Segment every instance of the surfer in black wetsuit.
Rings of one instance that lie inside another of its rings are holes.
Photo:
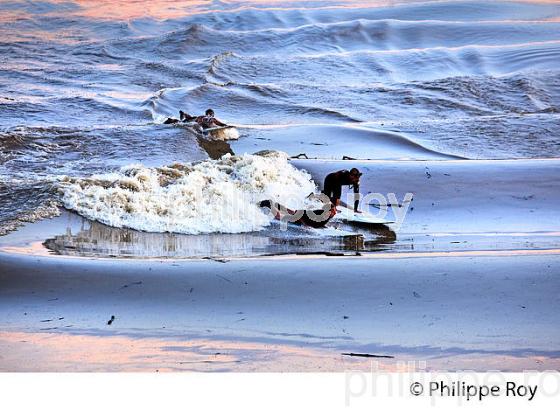
[[[167,118],[163,124],[174,124],[182,122],[182,123],[195,122],[199,125],[204,129],[212,128],[217,127],[227,126],[228,125],[220,121],[216,118],[213,110],[208,108],[205,112],[205,115],[197,116],[192,116],[182,111],[179,111],[180,117],[179,119],[171,118]]]
[[[259,203],[260,208],[269,208],[276,220],[282,220],[300,225],[304,225],[316,228],[321,228],[325,226],[336,213],[336,209],[328,204],[321,209],[309,210],[292,210],[270,200],[264,200]]]
[[[289,209],[269,200],[264,200],[259,203],[260,207],[271,209],[275,218],[297,224],[301,224],[316,228],[324,227],[336,213],[336,206],[341,205],[340,199],[343,185],[352,185],[355,195],[359,194],[359,190],[360,178],[362,174],[358,169],[353,168],[349,171],[343,170],[331,173],[326,176],[322,193],[328,197],[323,200],[328,202],[321,209],[311,210],[293,210]],[[361,213],[358,207],[360,200],[356,198],[354,202],[354,212]]]
[[[353,211],[360,214],[362,212],[358,209],[359,201],[357,195],[359,191],[360,178],[362,174],[357,168],[352,168],[350,171],[346,170],[342,170],[328,174],[325,178],[324,182],[323,193],[329,197],[334,208],[335,207],[341,204],[340,197],[341,199],[342,187],[344,185],[352,185],[355,196]]]

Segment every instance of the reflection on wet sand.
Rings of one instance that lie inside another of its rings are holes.
[[[198,339],[159,337],[133,337],[121,334],[107,335],[101,334],[97,335],[61,333],[0,332],[0,346],[11,352],[10,356],[0,360],[0,371],[131,371],[136,372],[159,371],[253,371],[268,372],[313,370],[327,372],[347,370],[402,372],[439,369],[484,371],[489,368],[515,370],[559,368],[559,358],[542,356],[537,353],[527,355],[489,354],[474,353],[445,355],[441,357],[423,357],[416,354],[400,354],[399,358],[369,359],[344,356],[338,350],[319,347],[257,341]],[[85,353],[83,346],[89,346]]]
[[[75,256],[161,258],[200,258],[241,257],[284,254],[304,254],[371,251],[381,250],[386,245],[395,242],[395,234],[388,229],[371,231],[371,228],[355,227],[355,235],[339,236],[324,236],[320,230],[312,230],[296,226],[289,226],[287,230],[282,230],[277,224],[263,231],[237,234],[220,234],[188,235],[169,233],[153,233],[112,227],[93,221],[83,220],[78,232],[75,225],[66,227],[66,232],[46,240],[43,244],[46,248],[58,255]]]
[[[369,361],[347,358],[327,349],[311,348],[281,344],[248,341],[200,339],[188,340],[183,339],[130,337],[125,335],[116,335],[112,336],[48,333],[2,332],[0,336],[0,346],[11,349],[13,359],[19,356],[32,357],[37,360],[16,362],[0,361],[0,370],[67,371],[224,371],[236,370],[255,371],[299,371],[312,367],[326,371],[347,368],[367,370],[370,365]],[[84,355],[83,346],[91,346]]]

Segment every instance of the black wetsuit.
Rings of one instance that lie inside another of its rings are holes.
[[[325,226],[330,220],[333,216],[333,214],[329,214],[329,215],[325,217],[325,209],[319,209],[315,210],[307,210],[303,211],[301,216],[298,220],[290,221],[293,223],[306,225],[315,228],[321,228]],[[277,208],[280,205],[268,200],[264,200],[259,203],[260,208],[261,207],[272,209],[273,205]],[[285,208],[285,212],[292,215],[300,211],[296,211]],[[279,212],[274,216],[278,219],[282,219],[282,216]],[[312,213],[316,216],[312,218],[308,214]]]
[[[329,174],[325,177],[323,191],[322,192],[330,198],[332,204],[336,205],[337,200],[341,199],[342,187],[344,185],[352,185],[353,187],[354,194],[359,194],[359,182],[352,183],[350,179],[350,171],[346,170],[342,170],[335,172]],[[358,211],[359,200],[355,198],[354,205],[354,211]]]
[[[203,117],[204,116],[195,117],[197,116],[192,116],[182,111],[179,111],[180,115],[180,119],[171,118],[167,118],[164,122],[163,124],[167,124],[186,123],[194,121],[198,123],[198,119]]]
[[[171,118],[167,118],[163,124],[169,124],[186,123],[194,121],[204,129],[206,129],[221,126],[227,126],[212,116],[207,116],[207,115],[195,117],[185,113],[181,113],[181,118],[179,119]]]

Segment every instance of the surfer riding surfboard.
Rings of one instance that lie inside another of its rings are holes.
[[[179,113],[179,119],[168,117],[164,122],[164,124],[191,123],[195,123],[201,127],[203,131],[206,130],[218,128],[228,127],[228,125],[215,118],[215,112],[211,109],[207,109],[204,115],[197,116],[193,116],[180,110]]]

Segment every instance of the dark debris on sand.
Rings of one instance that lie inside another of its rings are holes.
[[[386,355],[379,355],[363,353],[341,353],[342,355],[347,356],[355,357],[374,358],[394,358],[394,356]]]

